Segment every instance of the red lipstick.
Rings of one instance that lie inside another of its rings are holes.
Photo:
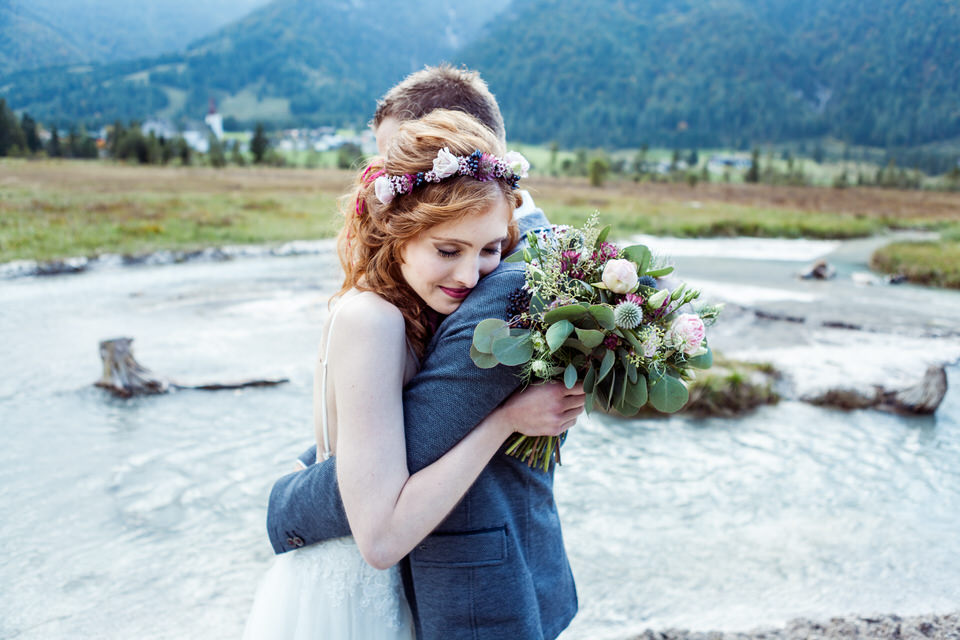
[[[470,288],[449,288],[440,286],[440,288],[445,294],[454,299],[459,300],[465,299],[472,289]]]

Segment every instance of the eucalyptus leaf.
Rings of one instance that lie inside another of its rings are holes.
[[[584,408],[585,412],[589,417],[594,407],[595,395],[592,391],[585,394],[585,401]]]
[[[489,369],[498,366],[500,363],[494,355],[478,351],[475,346],[471,345],[470,350],[470,355],[476,366],[482,369]]]
[[[562,320],[574,320],[579,319],[589,314],[586,308],[578,304],[574,304],[556,308],[546,313],[543,319],[545,324],[549,325]]]
[[[607,397],[605,411],[609,411],[613,403],[615,394],[616,372],[614,369],[611,373],[610,378],[608,382]]]
[[[491,318],[480,322],[474,330],[473,345],[479,352],[491,354],[493,342],[499,339],[510,335],[510,329],[508,323],[503,320]]]
[[[530,314],[537,314],[542,312],[547,306],[547,302],[542,299],[539,295],[533,295],[530,300],[529,309]]]
[[[572,336],[567,338],[564,342],[562,346],[565,347],[569,347],[575,349],[579,352],[588,357],[592,352],[592,348],[589,348],[583,344],[580,340]]]
[[[575,385],[577,381],[577,371],[573,364],[568,364],[564,372],[564,383],[567,389],[571,389]]]
[[[585,295],[592,297],[594,294],[594,288],[587,282],[581,280],[577,280],[578,284]]]
[[[706,353],[691,358],[687,360],[687,364],[691,367],[702,369],[709,369],[713,363],[713,354],[711,349],[708,346]]]
[[[578,338],[587,349],[592,349],[598,346],[603,342],[605,335],[603,331],[575,328],[576,334]]]
[[[522,337],[507,337],[496,340],[493,344],[493,354],[500,363],[509,366],[515,366],[523,364],[529,361],[533,355],[533,346],[529,335]]]
[[[622,363],[627,376],[631,383],[636,382],[637,376],[637,367],[630,359],[626,350],[622,348],[618,348],[617,353]]]
[[[602,244],[606,239],[611,230],[611,225],[605,225],[598,233],[594,248],[597,250],[599,250]]]
[[[656,278],[662,277],[668,275],[674,271],[674,267],[669,266],[658,269],[646,272],[645,276],[646,275]]]
[[[559,349],[567,338],[574,330],[574,325],[567,320],[560,320],[548,328],[546,334],[546,339],[551,353]]]
[[[585,393],[591,394],[594,392],[597,375],[596,369],[591,365],[586,374],[584,380],[584,389]]]
[[[525,250],[521,251],[517,251],[513,253],[505,259],[505,262],[511,263],[515,263],[526,262],[526,256],[528,252]]]
[[[626,402],[634,407],[641,408],[646,404],[648,397],[647,380],[643,374],[639,374],[636,382],[626,386]]]
[[[589,312],[604,329],[611,330],[616,328],[614,312],[610,306],[604,305],[593,305],[589,307]]]
[[[607,349],[600,366],[597,378],[598,383],[603,380],[612,370],[615,360],[615,354],[612,350]]]
[[[623,329],[621,333],[625,339],[629,342],[634,351],[638,353],[643,353],[643,347],[637,336],[635,334],[633,330]]]
[[[643,275],[649,267],[651,256],[650,250],[645,245],[633,245],[623,249],[622,254],[629,260],[635,263],[638,267],[638,272]]]
[[[668,374],[663,376],[654,384],[649,388],[649,401],[654,408],[659,411],[665,413],[673,413],[681,409],[686,403],[689,397],[688,389],[680,380]]]

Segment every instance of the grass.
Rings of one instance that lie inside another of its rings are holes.
[[[351,183],[354,172],[331,169],[232,167],[220,170],[207,167],[142,167],[102,161],[33,161],[0,159],[0,262],[21,259],[45,260],[103,253],[139,254],[160,249],[188,250],[225,244],[270,243],[332,236],[340,224],[335,201]],[[594,209],[622,237],[638,232],[682,236],[733,236],[846,238],[873,234],[891,228],[939,229],[960,243],[960,227],[956,213],[960,208],[960,194],[944,192],[814,188],[732,184],[663,184],[612,182],[601,188],[590,187],[585,179],[533,178],[523,184],[555,223],[581,224]]]
[[[3,164],[6,176],[0,183],[0,262],[21,259],[49,260],[78,255],[90,256],[104,253],[141,254],[162,249],[192,249],[233,244],[278,243],[290,240],[333,236],[337,230],[336,200],[349,178],[340,172],[309,171],[311,181],[298,170],[231,169],[223,172],[211,169],[153,169],[96,163],[23,163],[19,165]]]
[[[919,284],[960,289],[960,231],[953,230],[946,234],[947,238],[937,242],[899,242],[890,244],[875,251],[871,258],[870,267],[885,273],[905,275],[909,281]]]

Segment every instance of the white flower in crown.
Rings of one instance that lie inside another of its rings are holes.
[[[455,156],[445,147],[439,150],[437,156],[433,161],[433,171],[438,179],[443,179],[455,174],[459,169],[460,162],[457,156]]]
[[[513,172],[521,178],[527,178],[530,165],[526,158],[518,152],[514,151],[508,151],[503,158],[503,160],[510,168]]]
[[[374,187],[376,196],[381,203],[388,204],[395,198],[395,189],[389,177],[385,176],[379,176],[374,183]]]

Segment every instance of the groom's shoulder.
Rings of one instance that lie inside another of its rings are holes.
[[[506,305],[509,295],[518,288],[523,286],[525,279],[524,263],[513,263],[504,261],[492,272],[479,281],[477,285],[454,315],[461,317],[471,316],[479,313],[499,315],[506,310]]]

